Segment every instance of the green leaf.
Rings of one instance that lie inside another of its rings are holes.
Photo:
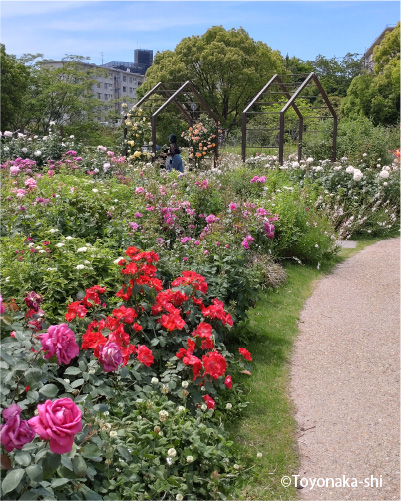
[[[65,370],[64,375],[77,375],[83,372],[82,371],[80,368],[76,367],[69,367]]]
[[[76,380],[71,383],[71,387],[76,388],[79,386],[83,385],[85,383],[84,379],[81,378]]]
[[[20,451],[15,454],[15,458],[16,462],[22,466],[27,467],[31,462],[31,455],[26,452]]]
[[[40,381],[42,377],[42,372],[40,369],[36,368],[30,368],[25,374],[25,378],[28,384],[32,385]]]
[[[19,496],[19,500],[24,500],[29,501],[36,500],[38,497],[38,493],[33,491],[34,490],[30,490],[24,492],[20,498]]]
[[[59,390],[57,386],[53,384],[48,384],[39,389],[39,392],[43,395],[47,397],[52,398],[56,396],[58,394]]]
[[[53,488],[61,486],[69,482],[69,479],[65,478],[55,478],[57,479],[53,479],[51,483],[51,487]]]
[[[0,353],[1,358],[6,362],[8,363],[11,368],[14,364],[14,361],[12,357],[9,355],[3,350],[1,350]]]
[[[87,444],[84,448],[82,452],[83,457],[92,458],[101,456],[101,450],[94,444]]]
[[[43,468],[44,476],[46,478],[48,478],[53,475],[53,474],[57,469],[60,465],[61,461],[61,457],[60,454],[53,453],[49,453],[44,459],[42,464]]]
[[[85,477],[87,472],[87,466],[85,461],[82,456],[77,456],[72,459],[72,461],[73,469],[77,477]]]
[[[26,469],[26,472],[30,479],[36,482],[37,482],[41,481],[43,477],[43,473],[42,469],[39,465],[35,464],[35,465],[28,466]]]
[[[63,454],[62,456],[61,454],[61,464],[68,469],[72,471],[73,469],[72,462],[70,458]]]
[[[128,461],[132,459],[132,455],[131,455],[126,447],[119,445],[117,448],[122,457]]]
[[[15,469],[8,472],[2,483],[2,487],[3,495],[8,493],[12,491],[16,488],[17,488],[21,481],[25,473],[25,470],[21,468],[17,468],[19,469]]]

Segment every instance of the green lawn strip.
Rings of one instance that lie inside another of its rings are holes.
[[[249,405],[241,422],[232,430],[244,459],[244,468],[250,468],[246,474],[250,481],[234,494],[237,499],[280,500],[294,499],[298,496],[295,487],[284,488],[280,481],[283,476],[298,473],[299,462],[296,438],[296,425],[293,405],[289,397],[290,365],[293,343],[298,333],[298,320],[305,301],[313,291],[315,281],[331,271],[336,263],[318,269],[313,267],[290,264],[284,265],[288,275],[286,283],[275,291],[269,291],[262,295],[255,309],[249,312],[250,324],[248,329],[252,334],[252,339],[246,346],[253,356],[253,368],[252,375],[245,383]],[[355,249],[341,249],[336,262],[339,263],[378,239],[359,240]],[[257,459],[258,451],[264,455]]]

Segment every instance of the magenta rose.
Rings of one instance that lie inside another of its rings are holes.
[[[49,359],[56,353],[58,364],[62,363],[69,364],[71,360],[79,355],[79,347],[75,339],[75,335],[73,331],[69,329],[67,323],[54,326],[50,326],[47,333],[40,334],[39,336],[42,346],[42,350],[47,352],[44,358]]]
[[[48,400],[43,404],[38,404],[37,407],[39,414],[28,421],[30,425],[42,440],[50,440],[50,448],[54,453],[62,454],[71,451],[75,434],[81,431],[82,427],[81,416],[81,411],[75,403],[69,398],[62,398],[54,401]]]
[[[0,440],[7,452],[11,452],[14,449],[21,449],[25,443],[29,443],[35,438],[35,432],[26,420],[21,420],[20,416],[21,412],[21,408],[16,404],[12,404],[8,408],[3,410],[3,417],[6,422],[7,423],[0,426]]]
[[[120,349],[116,343],[108,341],[105,345],[99,347],[99,360],[102,364],[104,368],[105,372],[109,372],[114,371],[122,364],[123,360],[122,353]]]
[[[3,304],[3,299],[1,293],[0,295],[0,314],[1,314],[5,312],[5,306]]]

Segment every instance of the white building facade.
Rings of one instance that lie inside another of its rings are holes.
[[[108,68],[87,63],[77,62],[78,65],[100,70],[99,75],[95,76],[96,82],[92,87],[93,94],[102,104],[99,110],[98,121],[105,124],[112,125],[108,116],[113,109],[120,117],[122,110],[122,102],[127,103],[130,108],[137,100],[137,89],[145,81],[145,76],[131,71],[108,67]],[[44,61],[42,65],[57,69],[62,67],[67,62],[61,61]]]

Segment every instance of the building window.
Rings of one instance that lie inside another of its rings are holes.
[[[108,83],[104,83],[104,89],[107,89],[108,87]]]
[[[125,76],[123,76],[123,82],[126,82],[127,81],[127,77]]]
[[[97,97],[98,99],[102,99],[102,94],[101,93],[97,93]]]
[[[123,92],[127,92],[127,87],[125,86],[123,86]]]
[[[97,84],[97,88],[101,88],[101,84],[99,81]]]
[[[133,82],[133,78],[131,77],[129,77],[129,83],[132,83]]]
[[[129,93],[132,93],[133,92],[133,88],[131,86],[129,89]]]

